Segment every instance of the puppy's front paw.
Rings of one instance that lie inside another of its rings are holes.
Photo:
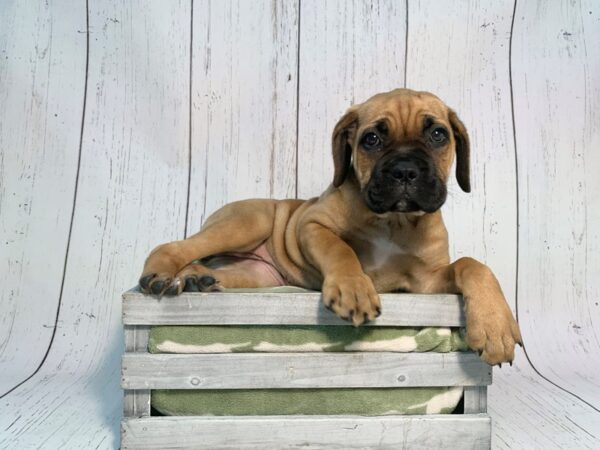
[[[522,339],[519,328],[501,292],[494,293],[479,297],[465,297],[466,303],[466,318],[467,322],[466,337],[467,344],[479,353],[482,360],[491,365],[500,365],[504,362],[513,363],[515,344],[522,345]]]
[[[324,281],[322,291],[323,300],[326,307],[334,312],[340,317],[346,320],[351,320],[354,326],[358,326],[369,321],[374,319],[380,315],[381,311],[381,306],[379,297],[370,278],[364,274],[350,275],[328,275]]]

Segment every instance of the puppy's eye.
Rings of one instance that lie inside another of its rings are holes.
[[[375,149],[379,147],[381,143],[381,141],[379,137],[375,133],[371,132],[369,132],[364,135],[361,141],[362,146],[366,149],[369,150]]]
[[[436,143],[441,143],[445,141],[448,137],[447,132],[444,128],[439,127],[432,130],[430,135],[432,140]]]

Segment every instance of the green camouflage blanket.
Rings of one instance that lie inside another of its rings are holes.
[[[149,352],[154,353],[302,352],[346,352],[351,351],[372,352],[447,352],[468,350],[460,330],[447,328],[362,327],[342,326],[158,326],[152,328],[149,341]],[[171,415],[229,415],[350,414],[373,415],[396,414],[435,414],[452,412],[462,396],[462,387],[428,387],[424,388],[391,388],[261,389],[229,390],[156,390],[152,392],[152,406],[162,414]]]

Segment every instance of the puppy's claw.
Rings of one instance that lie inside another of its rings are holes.
[[[179,293],[179,289],[181,282],[177,277],[165,290],[164,295],[171,296],[177,295]]]
[[[161,280],[155,282],[150,285],[150,291],[155,295],[161,295],[167,284],[167,283]]]
[[[201,276],[198,280],[198,285],[200,289],[206,289],[213,286],[217,283],[217,280],[213,277],[209,275],[203,275],[205,276]]]
[[[149,286],[150,282],[154,277],[156,275],[155,273],[151,273],[140,278],[139,281],[139,285],[143,288],[141,289],[147,290]]]
[[[374,317],[379,317],[381,314],[381,307],[377,306],[375,309],[376,311],[376,316]]]
[[[185,280],[184,291],[187,292],[199,292],[200,290],[198,286],[197,281],[198,281],[196,276],[188,276]]]

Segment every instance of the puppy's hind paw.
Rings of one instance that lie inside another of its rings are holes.
[[[218,280],[213,277],[209,275],[188,275],[185,277],[185,281],[183,285],[183,292],[211,292],[220,291],[223,289],[219,284]]]
[[[142,292],[146,294],[151,294],[161,297],[169,288],[172,283],[172,276],[168,274],[161,274],[151,273],[149,274],[144,274],[140,277],[139,282],[140,287]]]

